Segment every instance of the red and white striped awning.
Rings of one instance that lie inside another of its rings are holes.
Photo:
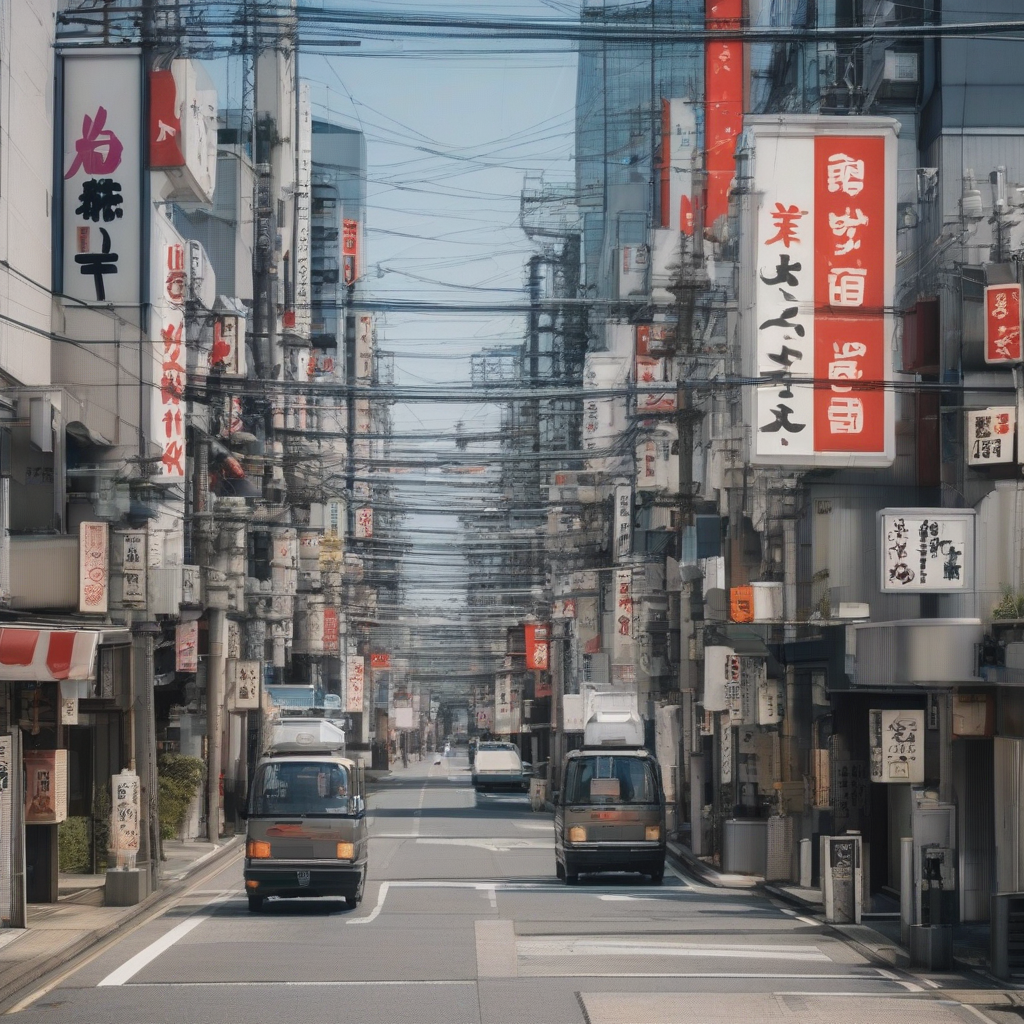
[[[85,681],[94,678],[96,654],[102,633],[98,630],[62,630],[38,629],[16,626],[0,627],[0,681]]]

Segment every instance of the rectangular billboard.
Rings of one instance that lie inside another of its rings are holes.
[[[74,54],[63,57],[63,136],[61,176],[63,180],[63,293],[71,299],[90,304],[138,304],[140,300],[142,189],[142,66],[140,55],[116,55],[108,51],[94,55]]]
[[[975,523],[975,511],[971,509],[929,508],[890,508],[879,511],[881,566],[880,589],[884,592],[968,592],[973,589]]]
[[[757,207],[753,249],[751,315],[747,329],[751,372],[759,380],[752,393],[752,461],[766,466],[888,466],[893,462],[895,442],[891,347],[895,271],[896,123],[890,119],[793,116],[769,119],[749,118],[747,126],[754,144],[754,177]]]

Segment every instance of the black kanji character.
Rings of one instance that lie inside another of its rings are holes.
[[[798,315],[799,310],[797,306],[792,306],[783,310],[781,317],[766,321],[759,326],[759,330],[763,330],[768,327],[773,327],[792,328],[798,337],[803,337],[805,333],[805,328],[800,324],[792,324],[788,322]]]
[[[110,239],[109,234],[105,229],[99,228],[103,239],[102,249],[101,253],[84,253],[76,254],[74,258],[81,268],[80,272],[84,275],[90,275],[94,277],[97,301],[104,301],[106,297],[103,279],[104,275],[117,273],[118,254],[110,252]]]
[[[79,200],[81,205],[74,212],[85,219],[98,223],[101,216],[106,223],[123,217],[121,185],[110,178],[84,179]]]
[[[781,404],[771,411],[775,418],[773,422],[760,427],[761,432],[777,432],[784,429],[788,432],[795,433],[805,429],[806,424],[793,423],[790,418],[794,410],[786,404]]]
[[[778,353],[769,353],[768,358],[777,363],[788,368],[795,362],[794,357],[802,360],[802,352],[799,350],[794,350],[783,344],[782,350]]]
[[[798,280],[793,273],[802,270],[801,262],[790,264],[790,258],[789,254],[781,254],[776,269],[776,276],[770,279],[765,277],[763,274],[759,274],[760,279],[767,285],[773,285],[780,284],[784,282],[793,287],[798,286]]]

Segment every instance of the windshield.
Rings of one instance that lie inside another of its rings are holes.
[[[625,756],[593,755],[571,760],[568,769],[566,783],[566,803],[581,805],[638,804],[659,803],[659,788],[652,763],[644,758]]]
[[[268,763],[259,767],[255,776],[250,804],[250,813],[254,815],[335,815],[349,813],[351,789],[348,770],[343,766],[314,762],[281,761]]]

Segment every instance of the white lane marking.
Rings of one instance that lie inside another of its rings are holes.
[[[987,1024],[994,1024],[993,1019],[974,1006],[966,1003],[957,1003],[955,1004],[965,1010],[969,1011],[979,1018]]]
[[[462,889],[514,893],[556,893],[571,897],[593,897],[608,891],[599,887],[567,888],[553,880],[544,882],[511,882],[413,881],[385,881],[381,883],[376,905],[368,916],[346,920],[347,925],[365,925],[373,922],[382,912],[388,893],[393,889]],[[677,892],[688,892],[688,887],[673,886],[662,889],[660,894],[640,897],[646,899],[663,899]]]
[[[509,852],[517,850],[539,850],[554,849],[554,839],[512,838],[478,838],[474,837],[456,838],[430,837],[417,837],[417,844],[473,847],[493,852]]]
[[[878,971],[879,975],[887,980],[898,981],[899,977],[893,972],[886,969],[878,968],[874,969]]]
[[[637,896],[622,894],[599,894],[597,898],[604,901],[649,901],[653,897],[641,896]]]
[[[942,987],[940,984],[930,979],[921,978],[922,983],[932,989],[938,989]]]
[[[97,987],[122,986],[141,970],[190,932],[211,918],[209,914],[196,914],[182,922],[138,953],[98,982]],[[210,907],[226,901],[231,896],[221,895],[209,900],[205,907]]]
[[[919,993],[925,991],[921,985],[908,981],[903,981],[897,981],[897,983],[903,987],[909,992],[915,992]]]
[[[269,987],[375,987],[420,986],[474,986],[478,983],[474,980],[432,980],[387,980],[365,981],[335,980],[281,981],[228,981],[206,982],[144,982],[135,984],[131,988],[163,988],[167,987],[196,988],[210,988],[243,987],[247,989]]]
[[[810,925],[817,927],[821,926],[822,922],[809,918],[805,916],[796,916],[795,920],[799,921],[802,923]]]
[[[564,936],[551,936],[540,938],[520,939],[517,945],[519,957],[634,956],[760,959],[808,962],[832,962],[830,958],[815,947],[793,946],[720,945],[677,943],[638,938],[612,938]]]
[[[497,910],[497,903],[496,890],[495,886],[491,885],[486,890],[491,908]]]
[[[420,792],[417,808],[414,814],[414,827],[413,836],[419,836],[422,822],[422,814],[426,793],[427,795],[427,780],[425,780]]]
[[[392,883],[384,880],[381,884],[378,894],[377,904],[368,916],[365,917],[348,920],[346,924],[353,925],[363,925],[371,923],[379,916],[383,908],[388,891]]]

